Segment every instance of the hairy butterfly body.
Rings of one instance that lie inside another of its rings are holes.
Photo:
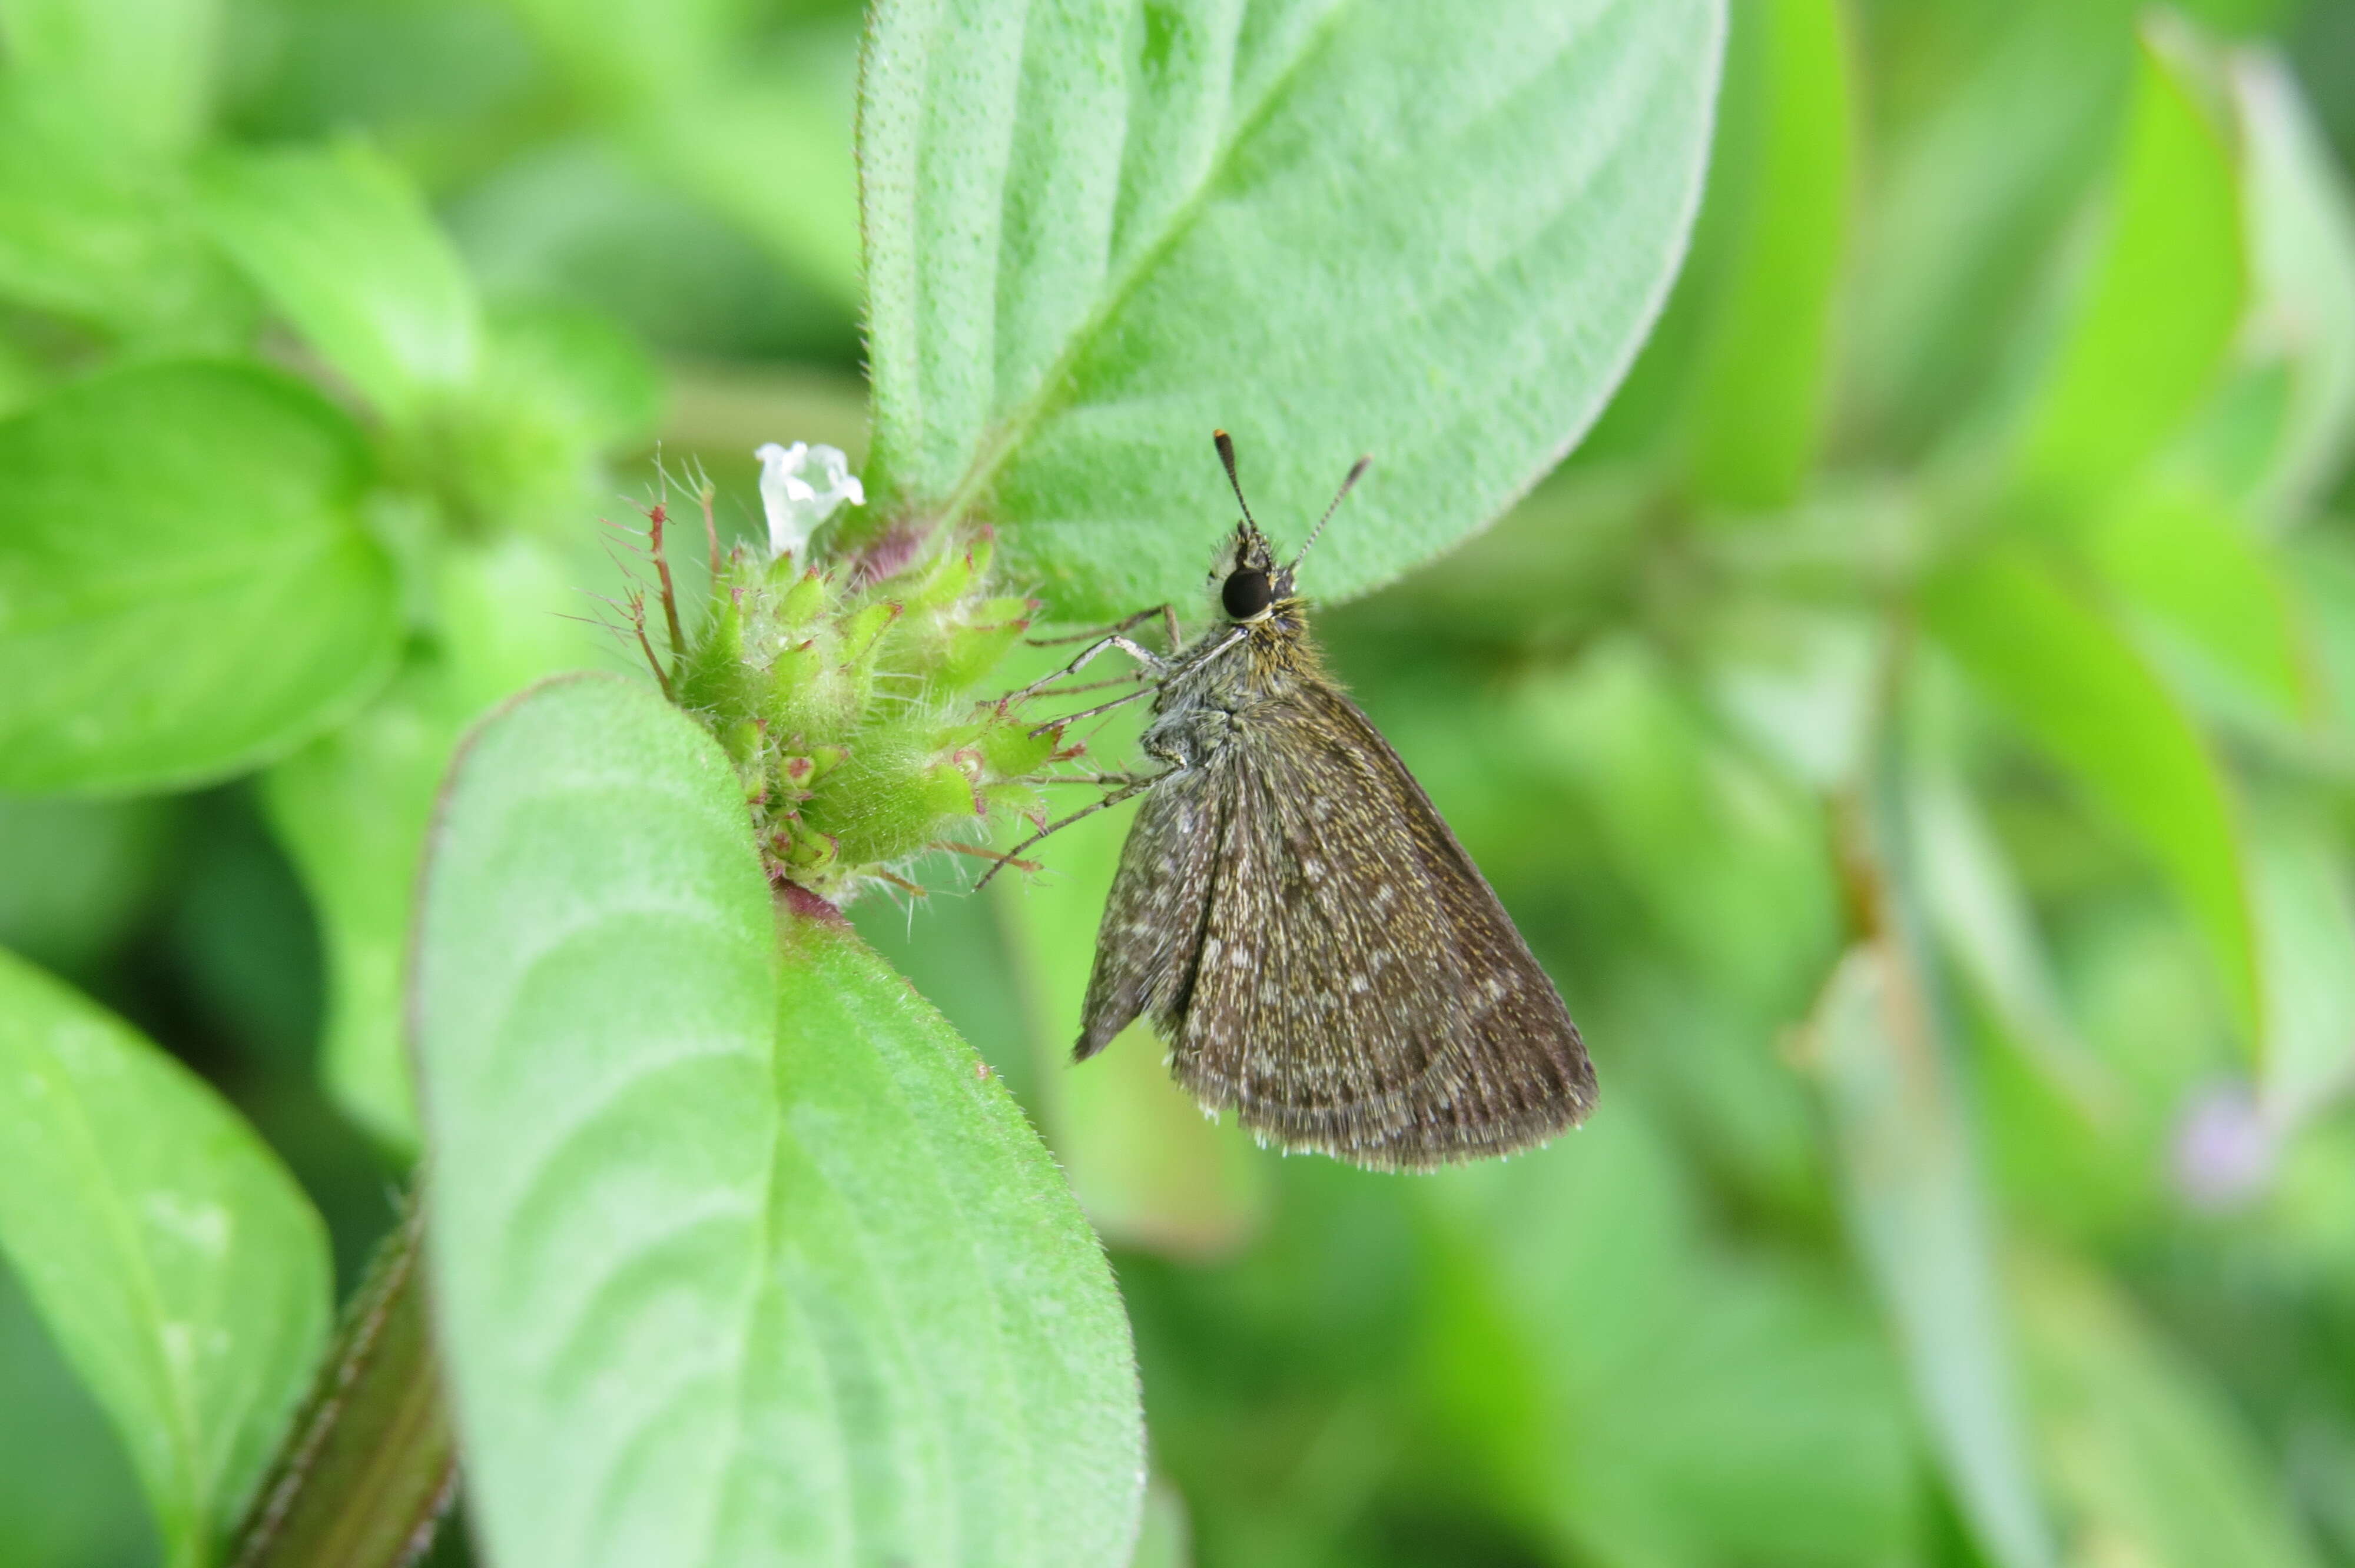
[[[1168,1044],[1173,1075],[1211,1110],[1230,1110],[1262,1139],[1379,1168],[1420,1169],[1530,1147],[1581,1121],[1595,1102],[1594,1071],[1564,1005],[1492,891],[1395,752],[1320,666],[1290,566],[1279,566],[1245,505],[1220,583],[1224,623],[1164,662],[1116,640],[1156,667],[1152,720],[1140,744],[1165,770],[1136,779],[1124,793],[1142,793],[1102,925],[1075,1055],[1084,1061],[1143,1015]],[[1219,446],[1233,479],[1232,448],[1221,432]]]

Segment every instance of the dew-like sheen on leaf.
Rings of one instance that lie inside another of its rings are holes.
[[[999,526],[1010,567],[1041,587],[1061,617],[1119,611],[1198,593],[1213,541],[1233,522],[1232,503],[1199,443],[1214,426],[1235,432],[1256,509],[1282,543],[1296,543],[1357,454],[1375,453],[1377,469],[1323,544],[1305,589],[1341,598],[1391,578],[1492,520],[1565,452],[1600,409],[1646,333],[1679,260],[1703,171],[1722,27],[1720,0],[1509,0],[1472,7],[1285,0],[1024,6],[973,0],[888,0],[877,8],[862,96],[861,145],[876,429],[870,491],[893,508],[978,514]]]
[[[470,1510],[501,1568],[609,1564],[1120,1564],[1133,1537],[1142,1476],[1142,1436],[1128,1334],[1104,1260],[1050,1160],[1007,1095],[932,1009],[835,918],[773,914],[735,772],[709,736],[645,690],[607,676],[549,683],[485,722],[460,759],[432,834],[412,987],[439,1323],[468,1464]]]

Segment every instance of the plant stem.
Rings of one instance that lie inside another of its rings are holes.
[[[400,1568],[423,1553],[456,1489],[455,1446],[432,1345],[421,1277],[421,1217],[413,1196],[395,1230],[381,1244],[342,1321],[322,1369],[233,1544],[228,1560],[238,1568]]]

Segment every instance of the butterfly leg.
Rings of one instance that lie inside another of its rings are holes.
[[[1027,733],[1033,736],[1080,720],[1098,715],[1141,698],[1151,695],[1158,689],[1156,685],[1148,684],[1111,701],[1038,725]]]
[[[1134,613],[1118,622],[1104,628],[1084,630],[1059,637],[1025,639],[1026,645],[1041,647],[1062,645],[1125,632],[1157,615],[1164,618],[1170,638],[1170,645],[1176,648],[1178,639],[1176,620],[1172,607],[1167,603]]]
[[[1167,659],[1114,632],[1092,644],[1060,669],[1000,699],[1001,705],[1010,705],[1020,702],[1039,694],[1057,682],[1076,673],[1101,654],[1115,648],[1130,655],[1149,672],[1159,673],[1167,668]]]
[[[1143,777],[1128,776],[1125,783],[1106,794],[1103,799],[1045,827],[1012,848],[975,883],[975,892],[979,891],[1007,864],[1024,851],[1067,827],[1112,806],[1118,804],[1155,786],[1180,770],[1173,768],[1160,773]],[[1107,780],[1123,776],[1105,776]]]

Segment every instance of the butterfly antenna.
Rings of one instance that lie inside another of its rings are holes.
[[[1258,527],[1241,491],[1238,475],[1233,444],[1228,433],[1221,429],[1214,431],[1214,442],[1246,523],[1256,532]]]
[[[1312,530],[1287,570],[1295,572],[1341,503],[1369,468],[1372,460],[1369,454],[1359,457],[1352,466],[1327,510]]]

